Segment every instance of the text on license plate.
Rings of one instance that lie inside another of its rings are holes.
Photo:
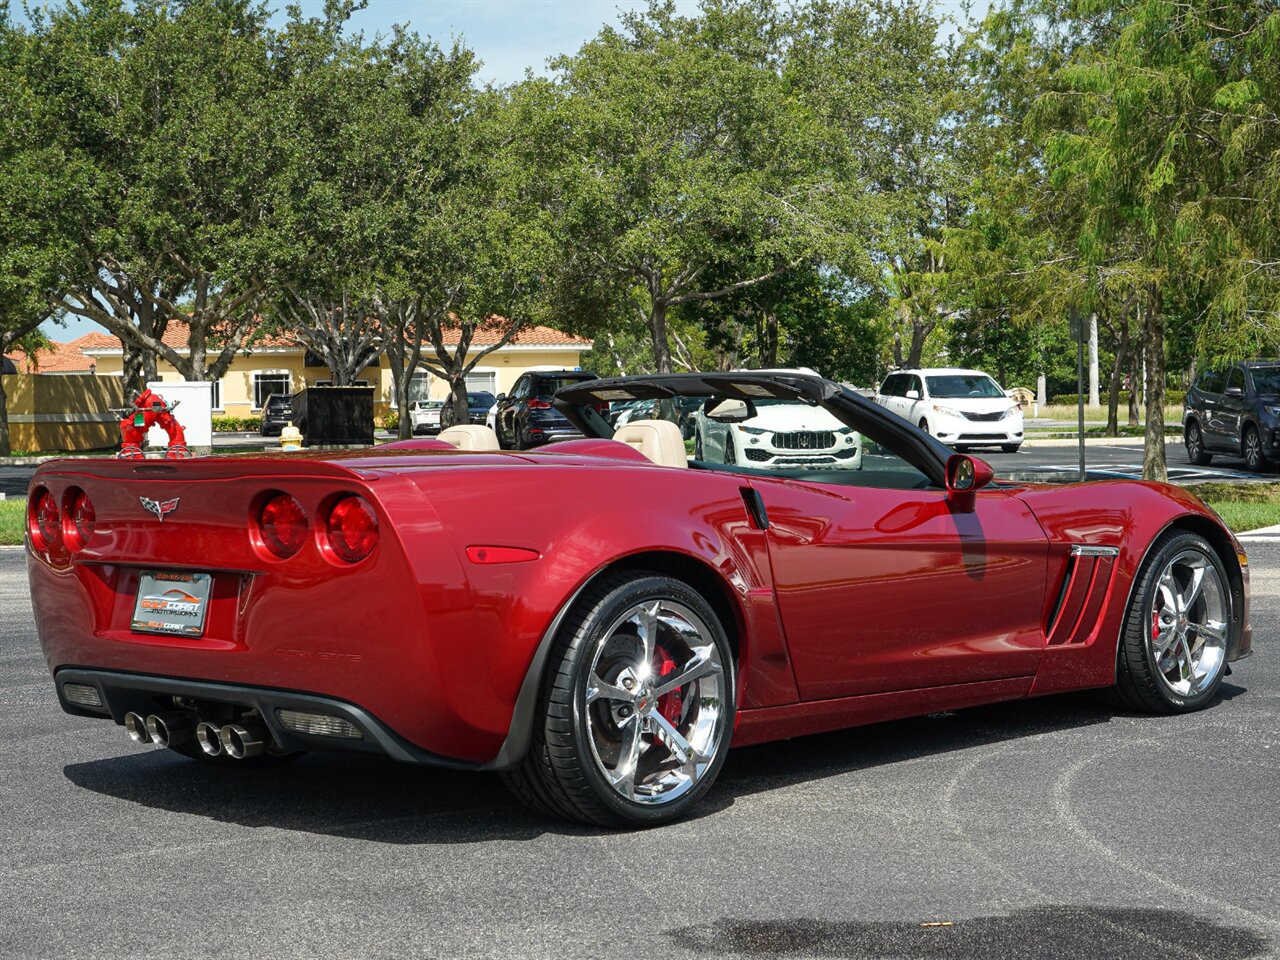
[[[212,578],[210,574],[161,571],[144,571],[140,574],[137,598],[131,626],[134,631],[201,637],[204,628],[212,586]]]

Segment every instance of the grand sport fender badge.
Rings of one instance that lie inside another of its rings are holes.
[[[175,498],[164,501],[158,501],[145,497],[140,497],[139,499],[143,507],[150,512],[156,515],[162,524],[167,515],[175,512],[178,507],[180,498]]]

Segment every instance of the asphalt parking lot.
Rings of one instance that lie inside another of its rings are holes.
[[[31,628],[22,552],[0,548],[0,795],[7,813],[0,823],[0,956],[7,958],[368,957],[606,957],[610,956],[860,958],[1232,958],[1280,955],[1280,702],[1280,542],[1251,543],[1256,656],[1237,665],[1220,701],[1205,712],[1175,719],[1116,714],[1094,696],[1065,696],[887,724],[736,751],[697,818],[650,832],[606,833],[537,818],[507,796],[496,777],[402,766],[374,758],[308,756],[284,771],[215,770],[168,752],[137,748],[116,725],[61,713]]]

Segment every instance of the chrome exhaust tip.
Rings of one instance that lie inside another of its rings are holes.
[[[153,740],[148,730],[145,718],[139,714],[131,711],[124,716],[124,725],[130,739],[137,744],[150,744]]]
[[[207,722],[200,722],[195,729],[195,736],[203,752],[210,757],[216,757],[222,753],[222,745],[219,728]]]
[[[194,723],[188,714],[177,712],[147,716],[146,729],[155,744],[162,747],[176,746],[189,740],[194,733]]]
[[[220,739],[223,750],[231,757],[238,760],[260,755],[266,750],[267,733],[264,728],[255,724],[245,726],[237,724],[228,724],[221,728]]]

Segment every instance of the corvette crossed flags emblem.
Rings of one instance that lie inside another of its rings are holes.
[[[139,497],[140,501],[143,507],[150,512],[156,515],[161,523],[163,523],[165,516],[175,511],[178,507],[180,498],[175,498],[164,501],[158,501],[145,497]]]

